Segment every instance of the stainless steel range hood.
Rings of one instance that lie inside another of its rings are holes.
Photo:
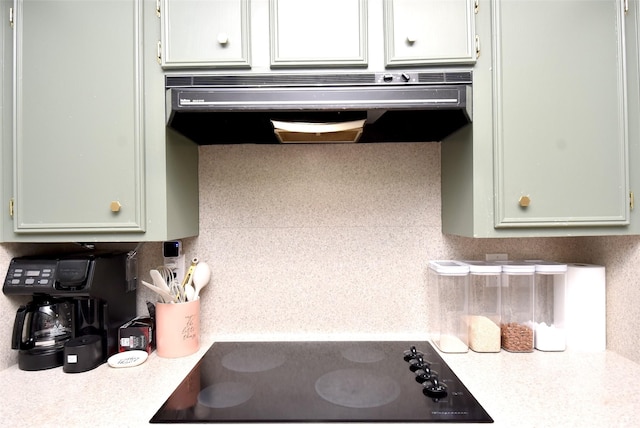
[[[167,125],[200,144],[255,143],[281,143],[283,135],[295,135],[298,139],[301,133],[281,132],[274,128],[274,123],[327,124],[333,130],[332,126],[346,122],[365,121],[361,132],[353,132],[353,142],[416,142],[439,141],[457,129],[471,122],[471,96],[472,72],[465,70],[450,71],[373,73],[295,74],[272,73],[268,74],[216,75],[166,75],[167,105]],[[325,137],[313,126],[312,137],[304,142],[338,142],[336,138]]]

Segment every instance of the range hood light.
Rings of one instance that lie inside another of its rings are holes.
[[[282,143],[354,143],[358,141],[362,133],[366,120],[361,120],[337,123],[335,122],[317,123],[303,122],[288,122],[272,120],[274,131],[278,139]]]

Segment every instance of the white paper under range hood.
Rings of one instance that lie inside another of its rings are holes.
[[[272,120],[275,133],[281,143],[354,143],[358,141],[361,135],[366,120],[362,120],[343,122],[325,122],[321,123],[309,122],[288,122]]]
[[[315,138],[298,134],[288,136],[300,143],[319,142],[415,142],[438,141],[471,121],[471,71],[454,71],[450,72],[299,74],[248,74],[232,76],[216,75],[170,75],[166,77],[167,99],[167,124],[200,144],[249,143],[279,143],[285,140],[274,130],[273,121],[290,123],[331,124],[360,121],[365,125],[360,133],[352,131],[347,139],[337,134],[321,136],[322,132]]]

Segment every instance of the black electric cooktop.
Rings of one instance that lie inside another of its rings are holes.
[[[494,422],[491,418],[428,342],[215,342],[149,422],[155,423],[274,422]]]

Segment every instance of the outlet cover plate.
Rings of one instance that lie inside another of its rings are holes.
[[[508,259],[508,254],[504,253],[487,253],[489,254],[485,254],[485,260],[488,261],[507,261]]]

